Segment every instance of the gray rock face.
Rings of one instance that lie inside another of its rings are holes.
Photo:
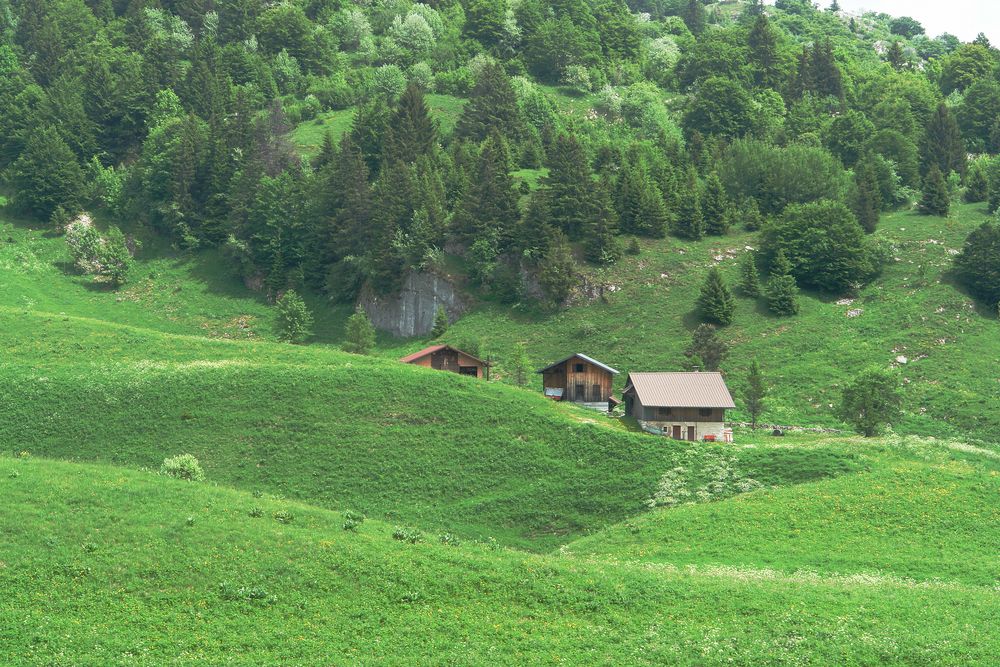
[[[400,294],[392,296],[378,296],[366,287],[361,294],[359,302],[377,329],[389,332],[396,336],[407,337],[426,335],[432,330],[435,315],[439,306],[444,306],[451,323],[468,310],[468,305],[453,283],[443,277],[430,273],[411,272],[405,277]]]

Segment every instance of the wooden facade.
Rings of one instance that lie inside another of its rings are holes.
[[[480,378],[484,376],[486,362],[455,348],[445,345],[438,345],[429,347],[400,359],[401,362]]]
[[[680,440],[709,440],[726,441],[731,440],[731,430],[726,428],[726,410],[735,407],[721,374],[715,373],[629,373],[623,393],[626,414],[636,419],[644,430]]]
[[[614,376],[619,372],[583,354],[576,354],[538,371],[542,376],[544,394],[555,400],[563,400],[586,403],[607,403],[612,396]]]

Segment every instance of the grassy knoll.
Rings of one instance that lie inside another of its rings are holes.
[[[997,582],[996,555],[1000,549],[1000,511],[995,500],[1000,492],[1000,456],[995,449],[977,451],[950,442],[893,437],[880,441],[817,440],[811,449],[798,444],[794,452],[807,458],[822,456],[826,448],[855,445],[870,464],[864,472],[783,488],[764,489],[714,503],[691,504],[651,512],[628,523],[578,541],[566,548],[572,553],[675,565],[776,569],[789,574],[799,570],[842,575],[886,574],[923,581],[944,580],[993,587]]]
[[[0,662],[13,665],[270,664],[748,664],[990,664],[999,649],[994,626],[1000,595],[993,587],[946,582],[926,584],[884,577],[782,576],[774,572],[605,563],[565,556],[539,556],[471,544],[445,545],[429,534],[421,544],[392,539],[393,525],[369,519],[356,532],[344,531],[344,515],[282,500],[111,467],[0,457],[0,533]]]

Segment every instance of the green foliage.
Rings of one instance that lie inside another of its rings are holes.
[[[205,474],[197,458],[190,454],[184,454],[164,459],[160,468],[160,474],[188,481],[204,481]]]
[[[986,170],[981,161],[977,161],[972,164],[969,170],[963,199],[969,203],[977,203],[987,201],[989,196],[989,181],[987,175]]]
[[[782,275],[787,272],[778,268],[780,252],[788,259],[791,273],[800,285],[833,292],[841,292],[870,280],[879,271],[878,259],[853,213],[842,203],[826,200],[815,203],[789,206],[781,218],[766,225],[762,233],[761,250],[764,263],[771,271]]]
[[[730,139],[742,137],[751,131],[753,124],[752,113],[753,101],[746,89],[737,82],[724,77],[712,77],[700,83],[696,94],[684,118],[684,127],[688,132],[696,130],[705,135],[717,135]]]
[[[927,126],[922,152],[922,169],[926,175],[935,165],[943,175],[955,171],[961,175],[965,174],[967,152],[957,122],[946,105],[942,102],[938,106]]]
[[[20,155],[10,168],[10,179],[15,188],[14,204],[24,212],[48,220],[58,206],[70,213],[79,212],[85,192],[84,177],[76,156],[52,127],[40,127],[29,135]]]
[[[703,323],[694,330],[690,344],[684,352],[685,356],[700,363],[701,367],[707,371],[718,371],[721,364],[729,354],[729,347],[727,343],[718,337],[716,327],[711,324]]]
[[[82,216],[67,225],[65,237],[76,267],[86,273],[94,276],[95,281],[105,282],[116,287],[128,282],[129,272],[134,268],[134,261],[123,234],[117,227],[111,227],[106,236],[102,236],[87,216]]]
[[[890,424],[898,418],[902,400],[899,377],[895,371],[877,366],[868,366],[844,386],[841,402],[839,409],[842,418],[853,425],[860,434],[869,437],[877,435],[886,424]]]
[[[314,321],[312,313],[300,295],[295,290],[288,290],[276,301],[277,315],[276,329],[280,340],[291,343],[302,343],[312,335],[312,328]]]
[[[960,281],[972,294],[994,307],[1000,304],[1000,224],[988,221],[970,233],[960,254],[955,257],[954,263]]]
[[[712,172],[706,180],[701,201],[701,205],[706,234],[719,236],[728,233],[730,221],[730,203],[717,172]]]
[[[779,248],[771,262],[770,276],[765,293],[768,309],[773,313],[780,316],[792,316],[798,314],[799,310],[798,293],[798,288],[795,278],[792,274],[792,266],[787,258],[783,249]]]
[[[761,295],[761,288],[759,272],[757,267],[756,256],[756,252],[747,252],[742,257],[740,261],[740,280],[739,285],[740,289],[745,296],[755,299]]]
[[[571,291],[578,281],[576,264],[570,247],[564,236],[555,237],[541,260],[538,276],[538,282],[549,301],[557,305],[561,304],[566,301]]]
[[[362,308],[358,307],[354,313],[348,318],[345,330],[345,338],[342,349],[346,352],[363,355],[370,354],[375,342],[375,330],[367,314]]]
[[[919,205],[920,212],[927,215],[947,216],[950,209],[950,192],[940,169],[934,163],[924,180],[922,195]]]
[[[449,321],[447,312],[443,305],[439,305],[436,311],[433,325],[431,333],[432,337],[439,338],[446,333],[449,326]]]
[[[700,196],[700,190],[695,169],[691,167],[688,171],[684,188],[678,193],[679,199],[676,217],[674,221],[673,229],[674,233],[683,238],[693,240],[701,239],[704,234],[704,224]]]
[[[724,326],[732,323],[735,311],[735,300],[717,268],[713,267],[708,273],[705,282],[702,286],[698,301],[698,307],[702,317],[705,321]]]
[[[756,358],[752,358],[746,377],[746,386],[743,392],[743,397],[746,411],[750,414],[751,422],[751,429],[755,429],[760,416],[766,408],[765,399],[768,391],[764,377]]]

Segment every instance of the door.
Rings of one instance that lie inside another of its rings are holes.
[[[601,384],[593,384],[592,387],[592,402],[602,402],[608,398],[601,396]]]
[[[695,427],[693,426],[688,426],[687,429],[687,438],[690,442],[695,440]]]
[[[673,425],[673,439],[678,440],[682,440],[682,433],[680,425]]]
[[[462,375],[466,375],[476,377],[480,374],[478,372],[478,367],[474,366],[461,366],[459,369],[459,373]]]
[[[585,386],[583,383],[575,383],[575,392],[573,398],[574,401],[579,401],[581,402],[586,401]]]

